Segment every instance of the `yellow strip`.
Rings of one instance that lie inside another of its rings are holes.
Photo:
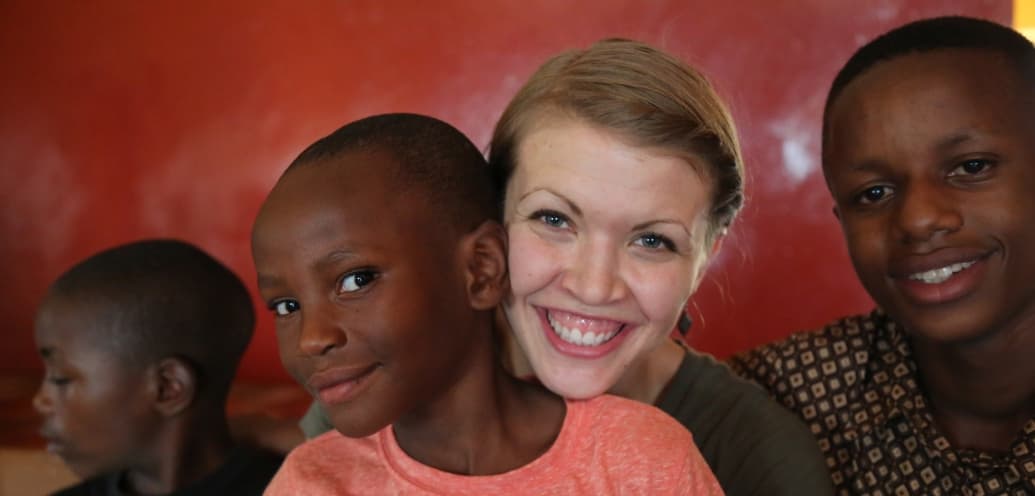
[[[1030,39],[1035,40],[1035,0],[1014,0],[1013,5],[1013,25],[1015,29]]]

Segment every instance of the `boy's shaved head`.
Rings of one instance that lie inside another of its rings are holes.
[[[88,340],[111,351],[113,358],[132,366],[146,366],[162,358],[176,357],[187,361],[198,375],[199,388],[202,395],[225,395],[235,373],[237,365],[251,338],[255,321],[251,298],[241,280],[229,269],[195,246],[177,240],[146,240],[123,245],[97,253],[71,268],[53,283],[41,312],[59,301],[89,308],[103,320],[68,332],[94,332]]]
[[[399,187],[395,194],[405,194],[417,187],[449,216],[448,220],[464,230],[472,229],[487,219],[499,220],[500,206],[493,189],[491,175],[483,155],[465,135],[449,124],[428,116],[404,113],[395,113],[371,116],[348,124],[306,148],[292,163],[285,174],[300,166],[325,165],[335,163],[334,158],[345,153],[364,151],[371,152],[384,151],[394,158],[393,182]],[[372,161],[371,166],[381,164]]]
[[[825,106],[823,135],[825,140],[831,106],[846,86],[875,65],[904,55],[949,49],[980,50],[998,53],[1006,57],[1020,77],[1035,91],[1035,46],[1025,37],[1011,28],[986,20],[956,16],[948,16],[921,20],[913,22],[887,32],[856,51],[839,72],[832,83]]]

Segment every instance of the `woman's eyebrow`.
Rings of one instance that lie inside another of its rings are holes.
[[[649,221],[635,225],[632,230],[637,231],[642,230],[657,224],[672,224],[677,226],[683,230],[687,235],[687,237],[692,239],[693,237],[689,229],[685,226],[683,222],[676,219],[658,219]]]
[[[577,215],[581,216],[583,211],[572,201],[565,196],[547,187],[541,187],[529,191],[521,196],[518,201],[523,201],[530,196],[538,192],[546,192],[546,193],[556,197],[565,203],[567,207],[573,211]]]

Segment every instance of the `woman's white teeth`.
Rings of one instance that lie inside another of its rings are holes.
[[[596,346],[608,341],[614,337],[621,330],[622,326],[616,326],[616,328],[606,333],[596,333],[592,331],[588,331],[584,332],[578,329],[570,329],[558,323],[548,316],[548,320],[554,332],[564,341],[573,344],[583,346]]]
[[[955,274],[970,267],[977,262],[965,262],[910,275],[909,278],[914,280],[921,281],[928,284],[936,284],[941,283],[947,280]]]

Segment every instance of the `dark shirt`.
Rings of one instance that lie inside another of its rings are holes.
[[[707,355],[689,350],[679,368],[655,404],[690,430],[700,451],[728,496],[824,496],[833,494],[830,477],[822,455],[806,426],[790,412],[781,407],[760,387],[734,375],[730,368]]]
[[[804,424],[792,414],[773,401],[765,391],[756,385],[735,376],[728,367],[707,355],[688,350],[679,368],[658,400],[657,406],[677,420],[691,431],[696,444],[727,496],[823,496],[833,494],[829,475],[822,455]],[[332,428],[318,403],[314,402],[299,424],[310,439]]]
[[[824,453],[838,493],[844,495],[1035,495],[1035,418],[1029,420],[1018,434],[1008,453],[992,454],[953,448],[937,427],[928,402],[919,384],[918,372],[909,340],[898,325],[880,310],[869,315],[846,318],[817,331],[793,335],[787,340],[762,347],[733,358],[730,363],[737,372],[762,384],[781,402],[807,422]]]
[[[283,459],[281,455],[244,447],[238,447],[231,454],[225,463],[213,473],[190,485],[173,492],[167,496],[261,495],[268,483],[279,468]],[[126,496],[130,495],[123,488],[124,473],[116,473],[100,475],[54,493],[53,496]]]

